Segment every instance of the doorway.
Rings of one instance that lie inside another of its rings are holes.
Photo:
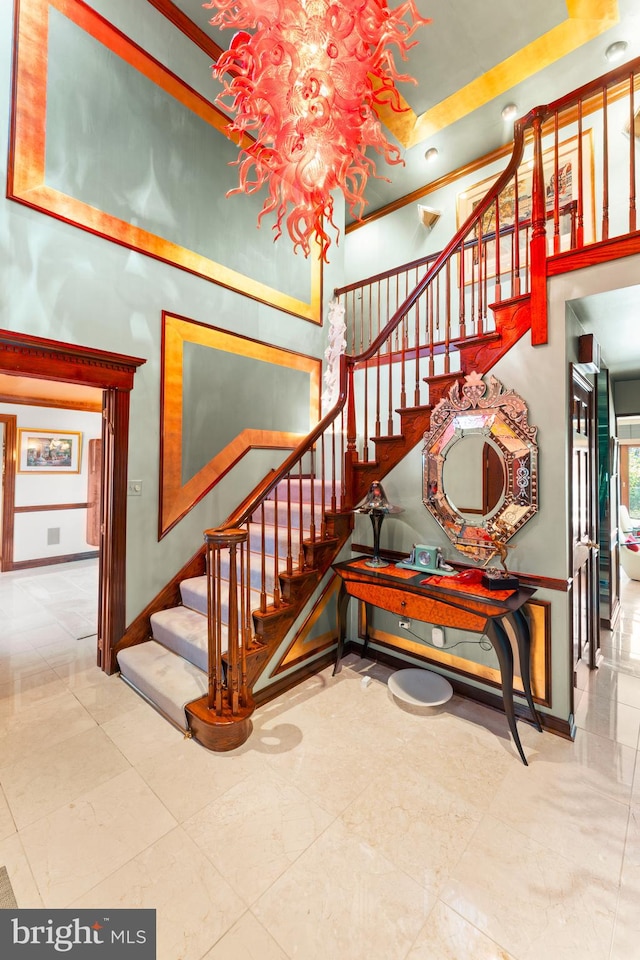
[[[125,590],[126,549],[127,469],[130,395],[136,370],[146,360],[4,330],[0,330],[0,372],[8,376],[47,380],[59,383],[71,383],[100,388],[102,392],[102,463],[100,521],[97,666],[110,674],[116,671],[114,647],[126,628]],[[8,453],[4,490],[10,468],[15,476],[15,459]],[[16,449],[15,439],[12,447],[4,437],[8,452]],[[5,532],[3,523],[3,546],[5,542]]]
[[[572,562],[571,606],[573,689],[575,685],[577,662],[585,659],[591,669],[595,668],[599,634],[598,545],[598,523],[596,485],[596,425],[593,384],[572,364],[571,373],[570,419],[571,433],[571,509],[570,518],[571,538],[570,547]]]

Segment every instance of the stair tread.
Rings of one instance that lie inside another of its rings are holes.
[[[208,626],[206,616],[188,607],[179,606],[155,612],[150,619],[153,639],[175,654],[182,657],[202,670],[208,670]],[[226,652],[226,629],[223,624],[224,648]]]
[[[118,663],[122,676],[179,726],[186,730],[188,725],[184,708],[186,704],[200,697],[207,692],[208,682],[207,674],[194,665],[153,640],[124,649],[117,655]]]
[[[184,608],[194,611],[199,615],[206,618],[207,614],[207,575],[202,575],[197,577],[189,578],[181,582],[180,587]],[[228,581],[221,580],[221,599],[224,606],[228,604]],[[260,602],[260,592],[252,588],[250,607],[259,606]]]

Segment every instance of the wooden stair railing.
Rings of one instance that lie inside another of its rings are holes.
[[[506,168],[443,252],[416,260],[337,290],[348,317],[348,350],[363,357],[373,342],[381,349],[391,328],[398,331],[395,341],[384,348],[405,353],[420,370],[415,379],[447,372],[447,357],[457,337],[480,336],[494,327],[488,307],[529,293],[532,297],[532,343],[546,343],[546,278],[568,270],[621,256],[622,237],[627,253],[639,252],[640,244],[637,219],[638,143],[640,136],[640,57],[623,65],[546,106],[539,106],[515,123],[513,153]],[[430,360],[419,366],[415,350]],[[363,433],[365,459],[368,437]]]
[[[614,192],[608,186],[607,124],[603,125],[604,186],[595,191],[602,200],[602,227],[589,236],[585,227],[586,196],[583,149],[584,118],[602,107],[604,113],[624,100],[632,131],[635,125],[639,59],[516,122],[512,155],[507,166],[442,252],[335,292],[348,308],[351,353],[341,358],[340,391],[336,404],[281,465],[266,477],[219,529],[205,533],[206,546],[184,567],[193,575],[207,552],[210,587],[209,696],[187,706],[197,737],[214,749],[228,749],[248,736],[253,686],[351,532],[353,507],[362,499],[372,479],[380,479],[412,449],[429,426],[431,408],[457,377],[474,369],[483,375],[531,327],[533,343],[546,342],[546,278],[593,245],[611,242],[617,220],[612,215]],[[577,184],[568,199],[548,185],[560,179],[560,134],[577,130]],[[634,136],[632,132],[628,158],[630,172],[625,251],[640,249],[636,228]],[[234,609],[226,657],[219,653],[221,580],[226,576]],[[126,632],[122,646],[140,642],[150,611],[172,603],[180,575],[142,613],[137,628]],[[526,146],[533,155],[531,191],[523,190],[522,162]],[[599,262],[615,255],[612,247],[590,254],[585,262]],[[303,504],[303,486],[310,481],[310,504]],[[230,553],[227,575],[220,559],[225,550]],[[252,590],[260,595],[258,605],[251,605]],[[239,561],[240,576],[231,576]],[[221,736],[210,731],[225,728]]]

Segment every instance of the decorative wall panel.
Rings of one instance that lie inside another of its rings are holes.
[[[79,0],[21,0],[17,22],[11,148],[7,196],[48,214],[308,320],[321,323],[321,264],[295,255],[285,237],[274,245],[269,224],[256,228],[261,198],[243,195],[226,198],[225,193],[237,183],[237,170],[228,164],[237,158],[237,146],[226,137],[227,116]]]
[[[162,361],[160,513],[159,532],[160,538],[231,469],[253,449],[291,451],[320,417],[321,360],[236,335],[180,317],[165,313],[163,317]],[[271,466],[279,462],[276,456]]]

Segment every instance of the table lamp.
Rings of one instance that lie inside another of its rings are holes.
[[[387,498],[381,483],[373,480],[363,503],[354,509],[354,512],[369,514],[373,530],[373,557],[365,562],[370,567],[384,567],[390,564],[380,557],[380,533],[383,519],[386,515],[403,513],[403,508],[390,504]]]

